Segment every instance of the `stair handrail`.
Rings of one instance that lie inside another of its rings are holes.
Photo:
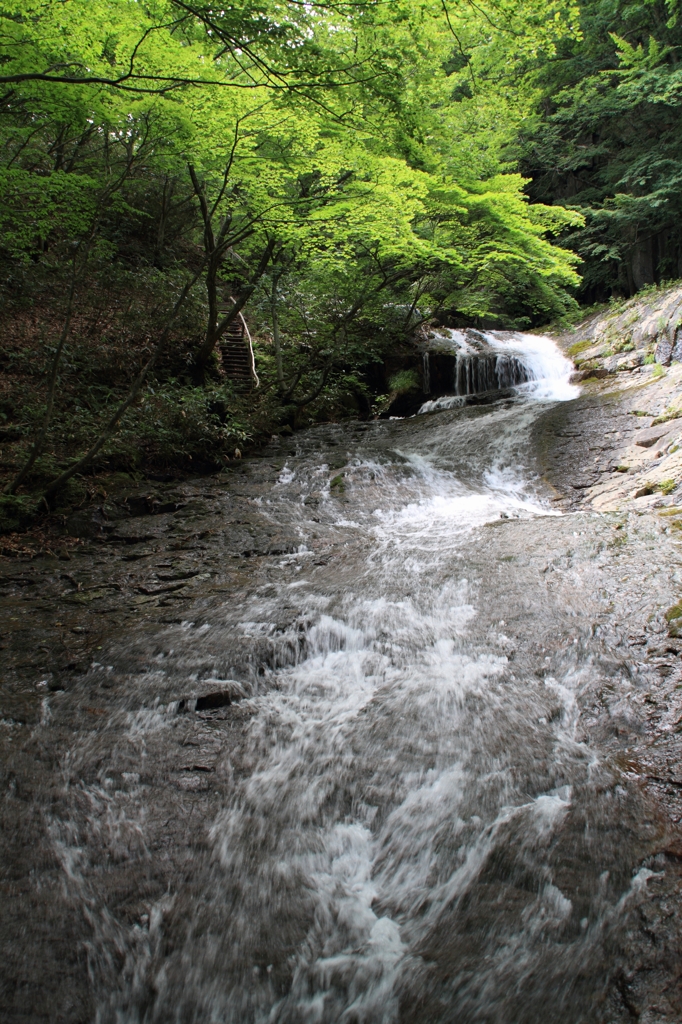
[[[248,341],[250,360],[251,372],[255,382],[255,387],[257,388],[261,385],[256,370],[252,339],[247,324],[243,315],[240,310],[239,316],[243,325]]]
[[[261,385],[256,370],[255,363],[255,359],[252,340],[246,321],[241,311],[239,311],[238,316],[243,326],[248,342],[248,346],[250,361],[250,368],[251,374],[255,382],[255,387],[257,388]],[[230,295],[229,298],[234,305],[235,301],[234,298]]]

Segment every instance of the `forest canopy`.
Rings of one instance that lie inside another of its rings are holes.
[[[585,214],[585,224],[567,233],[562,241],[581,256],[581,297],[602,301],[613,295],[631,295],[643,286],[682,277],[682,63],[682,11],[677,0],[581,0],[579,33],[559,39],[554,59],[540,63],[530,78],[538,93],[533,109],[521,125],[511,152],[531,181],[527,191],[532,200],[562,205]]]
[[[428,0],[237,2],[225,7],[179,0],[0,0],[0,250],[7,383],[0,399],[7,494],[42,489],[49,501],[74,478],[99,466],[129,470],[150,465],[217,464],[247,439],[282,425],[386,407],[391,356],[431,322],[527,328],[569,315],[581,290],[635,289],[679,263],[677,10],[655,3]],[[247,397],[234,387],[220,348],[242,322],[254,340],[258,390]]]

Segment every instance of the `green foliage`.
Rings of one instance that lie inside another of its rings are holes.
[[[232,457],[235,449],[241,446],[249,439],[251,431],[245,409],[239,409],[240,403],[230,385],[211,382],[204,388],[197,388],[172,379],[155,388],[147,389],[135,410],[104,452],[103,459],[114,459],[117,465],[127,460],[131,469],[144,464],[161,465],[187,464],[195,460],[217,464]]]
[[[194,462],[217,466],[233,457],[235,448],[243,446],[253,434],[253,420],[230,384],[211,382],[201,389],[171,378],[146,389],[119,429],[99,454],[94,468],[133,471],[152,467],[189,466]],[[66,465],[71,454],[85,450],[101,424],[112,412],[118,399],[117,390],[92,388],[56,416],[52,431],[52,449],[36,460],[31,479],[36,483],[50,479]],[[26,416],[38,421],[43,410],[29,407],[25,411]]]
[[[87,175],[69,174],[59,170],[45,178],[27,170],[15,168],[0,168],[0,191],[3,201],[0,211],[0,246],[16,258],[26,260],[38,249],[43,248],[48,240],[57,236],[76,238],[86,233],[94,214],[98,183]]]
[[[421,384],[419,376],[415,370],[402,370],[392,376],[389,380],[389,388],[391,392],[397,395],[407,393],[413,390],[420,388]]]
[[[0,256],[3,303],[18,392],[15,471],[38,439],[25,483],[35,487],[88,450],[145,366],[146,382],[111,437],[104,435],[94,463],[133,467],[156,463],[219,462],[249,437],[284,419],[293,424],[371,410],[371,371],[434,317],[521,327],[567,316],[575,307],[579,257],[554,241],[586,226],[582,211],[527,199],[528,181],[509,160],[508,149],[537,95],[526,72],[577,37],[578,7],[556,0],[483,0],[446,8],[439,0],[314,4],[242,0],[221,9],[166,0],[140,4],[122,0],[0,0]],[[246,401],[231,387],[222,369],[219,346],[241,306],[253,336],[261,389]],[[625,76],[650,73],[668,59],[666,47],[640,54],[619,43]]]
[[[568,352],[569,355],[574,358],[593,346],[594,342],[591,338],[575,343],[569,347]]]

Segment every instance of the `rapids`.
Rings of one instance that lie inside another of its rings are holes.
[[[613,520],[588,513],[561,515],[539,471],[532,437],[540,417],[578,392],[568,384],[570,365],[547,338],[487,334],[490,347],[523,363],[528,375],[514,398],[476,409],[437,399],[411,419],[315,428],[265,452],[275,469],[245,486],[251,508],[266,526],[295,538],[287,551],[245,561],[228,586],[196,591],[193,604],[157,623],[135,622],[105,646],[79,690],[100,687],[108,714],[62,742],[60,768],[65,797],[46,817],[70,905],[80,909],[97,1024],[398,1024],[574,1024],[602,1019],[632,913],[657,875],[655,814],[617,761],[641,684],[639,665],[613,653],[625,604],[643,614],[655,585],[635,566],[650,558],[650,534],[636,535],[640,563],[615,562]],[[39,730],[46,743],[69,693],[47,697]],[[201,711],[186,701],[214,691],[231,693],[229,706]],[[225,571],[216,536],[204,556],[206,573]],[[220,535],[222,495],[214,495],[213,534]]]

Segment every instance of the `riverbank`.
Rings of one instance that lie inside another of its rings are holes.
[[[145,275],[114,280],[107,262],[99,274],[83,282],[78,313],[71,321],[64,351],[53,365],[60,329],[59,308],[63,290],[52,281],[49,288],[25,287],[11,301],[5,296],[0,330],[0,544],[5,551],[43,549],[73,512],[135,497],[142,493],[154,494],[159,484],[216,474],[247,453],[259,451],[270,438],[321,422],[372,417],[375,401],[381,409],[395,397],[390,382],[408,349],[413,355],[412,330],[380,331],[346,358],[335,357],[332,365],[302,364],[279,380],[272,338],[258,306],[249,316],[253,337],[220,342],[205,368],[196,366],[197,350],[205,333],[205,309],[197,295],[174,324],[158,357],[151,358],[168,290],[175,281],[156,280],[152,289]],[[50,492],[51,485],[75,465],[79,470]],[[144,379],[136,383],[146,360],[153,360]],[[20,537],[6,538],[11,533],[28,533],[24,545]]]
[[[667,494],[654,484],[658,480],[674,480],[675,456],[647,442],[659,432],[649,424],[680,394],[680,372],[676,367],[662,379],[646,369],[638,380],[609,378],[588,383],[578,401],[554,408],[538,425],[537,438],[542,470],[555,493],[551,504],[570,516],[580,533],[592,534],[596,520],[609,523],[612,535],[602,543],[609,572],[604,574],[603,598],[608,609],[615,612],[618,592],[639,584],[639,597],[615,615],[607,642],[608,654],[639,682],[634,688],[617,686],[612,697],[628,724],[623,727],[623,744],[617,758],[623,772],[637,783],[669,839],[652,867],[657,872],[656,893],[640,907],[628,937],[628,962],[618,984],[631,1021],[676,1021],[682,1012],[679,999],[681,942],[678,922],[682,913],[682,743],[682,642],[679,638],[677,604],[682,593],[682,536],[677,485]],[[550,573],[571,567],[571,556],[563,567],[550,562],[542,571]],[[653,415],[647,418],[634,415],[644,404]],[[638,551],[639,538],[647,538],[647,554]],[[596,620],[592,627],[598,635],[604,627]],[[673,446],[680,424],[667,444]],[[606,1014],[600,1020],[619,1020]]]
[[[570,478],[562,494],[561,507],[592,508],[599,511],[675,509],[682,483],[682,364],[678,361],[682,353],[682,287],[653,291],[592,315],[572,330],[557,336],[558,343],[576,362],[575,380],[581,383],[582,399],[570,407],[571,419],[551,458],[557,468],[547,467],[553,480]]]
[[[285,437],[316,422],[413,414],[428,399],[438,372],[434,361],[429,385],[422,377],[423,352],[414,343],[393,341],[381,360],[348,372],[304,408],[282,405],[271,383],[253,393],[236,391],[217,361],[213,379],[199,388],[187,374],[189,355],[179,341],[159,379],[143,392],[118,432],[86,473],[76,477],[53,499],[53,514],[40,498],[42,485],[89,444],[102,413],[100,363],[104,357],[88,334],[74,344],[81,372],[67,374],[50,448],[38,459],[25,487],[16,495],[0,495],[0,551],[8,555],[71,550],[74,538],[109,530],[125,515],[156,510],[172,499],[175,486],[203,475],[227,474],[244,453],[256,456],[272,435]],[[682,412],[681,362],[669,363],[682,354],[682,287],[647,292],[627,302],[599,308],[575,328],[553,335],[576,364],[576,377],[587,395],[633,392],[627,408],[639,417],[634,425],[624,422],[606,436],[585,465],[578,483],[565,497],[566,508],[586,500],[603,509],[621,508],[634,494],[651,499],[638,507],[656,507],[682,477],[682,451],[677,455],[682,429],[676,430],[678,412]],[[7,368],[0,397],[0,487],[6,486],[26,458],[41,407],[36,405],[35,375],[39,366],[36,325],[19,317],[5,339]],[[131,381],[122,349],[106,356],[117,372],[108,378],[107,401],[122,398]],[[263,380],[272,369],[268,338],[261,338],[256,355]],[[436,381],[435,396],[449,392],[449,378]],[[634,428],[654,428],[655,444],[645,448],[653,433],[634,435]],[[445,375],[452,375],[451,357]],[[661,418],[668,426],[660,431]]]

